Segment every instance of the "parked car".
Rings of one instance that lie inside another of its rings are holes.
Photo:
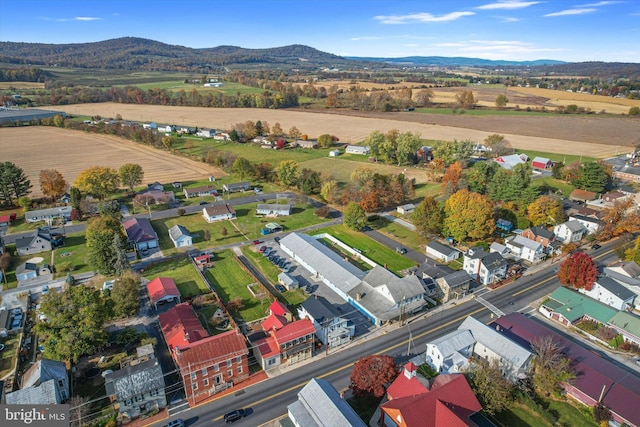
[[[591,249],[596,250],[601,248],[601,245],[596,243],[597,244],[593,244],[591,248]]]
[[[275,287],[279,292],[285,292],[286,290],[286,289],[283,285],[279,284],[276,284]]]
[[[279,256],[274,256],[272,260],[272,262],[275,266],[279,262],[280,258]]]
[[[284,268],[286,261],[283,257],[279,262],[278,265],[279,268]]]
[[[262,242],[259,240],[255,240],[251,243],[253,243],[253,245],[258,245]]]
[[[244,417],[246,413],[244,409],[238,409],[229,412],[224,415],[224,419],[226,423],[232,423],[239,420]]]
[[[199,205],[206,205],[209,203],[205,201],[201,201],[200,203],[199,201]]]
[[[181,419],[175,419],[177,420],[173,420],[166,424],[164,427],[184,427],[184,421]]]
[[[261,246],[259,249],[259,253],[264,253],[267,248],[266,246]]]
[[[273,250],[269,247],[266,247],[265,251],[263,252],[263,256],[266,257],[268,257],[272,251]]]

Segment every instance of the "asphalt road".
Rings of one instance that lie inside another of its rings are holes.
[[[349,376],[354,362],[364,355],[378,353],[391,355],[400,365],[425,350],[426,343],[456,329],[467,316],[471,315],[486,323],[497,315],[478,300],[482,299],[497,310],[506,314],[517,311],[534,312],[538,304],[531,304],[543,298],[560,285],[553,268],[549,265],[537,272],[521,278],[510,284],[492,291],[482,290],[471,296],[456,304],[449,303],[426,314],[421,314],[409,320],[408,324],[401,326],[397,324],[375,331],[371,337],[358,337],[343,350],[327,356],[323,354],[317,355],[310,361],[293,368],[287,368],[279,375],[208,403],[186,411],[172,418],[183,418],[189,426],[206,426],[221,422],[223,414],[233,409],[244,408],[249,410],[249,415],[235,424],[239,426],[254,426],[264,424],[287,413],[287,406],[297,399],[297,393],[312,377],[329,380],[337,390],[345,390],[349,384]],[[616,242],[610,242],[597,251],[590,251],[600,265],[606,265],[616,259],[612,249]]]

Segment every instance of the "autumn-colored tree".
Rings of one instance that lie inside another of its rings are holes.
[[[271,133],[270,134],[275,137],[280,137],[284,135],[284,132],[279,122],[276,122],[271,129]]]
[[[553,393],[559,392],[561,383],[566,382],[575,377],[571,370],[571,363],[569,359],[564,356],[562,346],[558,343],[554,341],[552,336],[548,335],[546,336],[536,337],[531,343],[532,352],[534,356],[531,377],[534,388],[537,392],[546,397]]]
[[[282,160],[279,164],[276,170],[277,175],[280,181],[283,185],[292,187],[296,185],[298,181],[299,177],[298,162],[293,160]]]
[[[433,91],[430,89],[424,89],[417,92],[414,97],[416,106],[421,106],[421,107],[430,105],[434,95]]]
[[[295,141],[301,138],[302,134],[298,129],[296,126],[292,126],[289,130],[288,132],[288,136],[294,141]]]
[[[497,134],[493,134],[486,137],[484,141],[485,146],[491,149],[491,153],[492,157],[496,157],[500,156],[513,154],[513,149],[510,143],[505,139],[504,135]]]
[[[495,102],[496,107],[501,108],[503,108],[507,106],[508,100],[507,96],[503,94],[501,94],[497,96]]]
[[[598,232],[598,238],[601,240],[607,240],[613,237],[626,233],[634,233],[640,230],[640,217],[633,198],[627,197],[616,201],[613,205],[605,209],[602,218],[604,225]]]
[[[634,246],[630,248],[625,251],[625,259],[628,261],[633,261],[637,263],[640,263],[640,236],[638,236],[635,241],[635,242]]]
[[[142,167],[139,164],[127,163],[121,166],[118,171],[121,182],[128,187],[130,191],[134,191],[134,187],[139,185],[143,182],[144,172]]]
[[[242,157],[238,157],[233,164],[232,169],[233,172],[239,175],[241,181],[246,176],[253,174],[254,167],[248,159]]]
[[[477,100],[474,96],[472,91],[468,90],[464,90],[459,92],[455,95],[458,106],[462,108],[469,109],[473,108],[477,102]]]
[[[583,252],[574,252],[561,264],[558,273],[558,279],[563,284],[578,289],[584,288],[588,291],[592,289],[593,285],[597,279],[598,275],[598,271],[594,261],[589,255]]]
[[[338,190],[339,190],[338,186],[338,182],[334,180],[328,180],[322,185],[320,193],[321,197],[328,203],[335,203],[339,199]]]
[[[578,161],[576,161],[564,166],[561,171],[562,173],[562,179],[568,182],[572,182],[577,179],[580,171],[581,163]]]
[[[502,370],[500,364],[496,358],[489,362],[481,358],[473,363],[468,373],[470,386],[482,405],[483,410],[489,414],[494,415],[509,406],[513,399],[513,384],[503,376]]]
[[[564,216],[562,205],[560,200],[556,198],[546,195],[544,195],[539,197],[527,207],[527,217],[533,226],[549,224],[556,225],[563,222]]]
[[[443,219],[444,217],[442,208],[433,196],[426,196],[418,206],[417,205],[412,214],[412,220],[415,227],[421,234],[426,235],[438,234],[442,229]]]
[[[62,195],[66,190],[67,184],[61,173],[56,170],[52,169],[46,169],[40,171],[40,185],[42,193],[47,197],[56,198]]]
[[[6,285],[7,283],[7,274],[6,274],[8,270],[11,266],[11,256],[9,252],[10,251],[4,251],[2,255],[0,255],[0,270],[2,271],[2,275]]]
[[[462,176],[463,166],[461,162],[457,161],[449,165],[441,179],[442,185],[443,190],[450,188],[455,192],[458,188],[458,184]]]
[[[102,200],[117,190],[120,184],[120,179],[117,171],[111,168],[98,166],[95,166],[81,171],[76,180],[74,186],[84,192],[97,197]]]
[[[385,355],[370,355],[361,358],[355,363],[350,376],[350,387],[355,397],[369,396],[380,397],[384,395],[387,385],[394,381],[398,374],[398,370],[392,357]]]
[[[331,147],[333,143],[333,139],[331,135],[329,134],[323,134],[318,137],[318,143],[321,148],[327,148]]]
[[[446,234],[461,242],[469,239],[478,240],[484,239],[492,234],[495,229],[495,222],[493,218],[493,204],[484,196],[464,189],[456,192],[445,202],[443,228]]]

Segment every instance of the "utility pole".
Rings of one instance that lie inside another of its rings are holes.
[[[325,323],[324,327],[325,331],[325,355],[328,355],[329,353],[329,349],[328,330],[328,325],[329,321],[326,317],[324,323]]]

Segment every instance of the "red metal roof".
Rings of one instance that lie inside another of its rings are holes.
[[[263,329],[267,332],[274,330],[279,330],[290,322],[284,317],[279,315],[273,314],[263,321],[261,325]]]
[[[276,315],[283,316],[288,313],[290,313],[290,311],[284,304],[277,300],[276,300],[270,305],[269,309],[271,313]]]
[[[270,336],[265,338],[258,340],[255,344],[263,359],[272,357],[280,354],[280,350],[277,343],[273,337]]]
[[[391,400],[381,405],[381,409],[388,414],[400,414],[404,425],[409,426],[433,427],[440,426],[468,426],[471,422],[468,417],[482,409],[482,407],[462,374],[441,374],[434,380],[431,390],[417,395],[403,397]],[[404,376],[400,375],[396,381]],[[393,420],[397,418],[392,416]]]
[[[157,240],[158,238],[148,219],[144,218],[136,218],[134,217],[123,222],[123,226],[127,235],[128,239],[136,243]]]
[[[312,322],[308,319],[301,320],[295,321],[284,326],[280,329],[272,333],[278,344],[282,344],[307,335],[315,333],[315,330]]]
[[[409,396],[413,396],[428,392],[428,380],[416,374],[417,369],[416,365],[409,361],[405,366],[403,371],[387,389],[387,393],[390,399],[396,399]]]
[[[180,293],[173,279],[164,277],[159,277],[147,283],[147,288],[149,295],[151,299],[154,304],[161,299],[168,296],[180,297]]]
[[[159,322],[164,336],[168,346],[171,351],[178,347],[182,348],[209,335],[200,322],[191,306],[187,303],[180,303],[166,312],[159,315]]]
[[[240,356],[246,356],[248,353],[245,337],[236,330],[232,330],[224,333],[207,337],[191,343],[184,347],[180,346],[179,350],[175,352],[175,358],[178,368],[195,370],[228,360]]]

